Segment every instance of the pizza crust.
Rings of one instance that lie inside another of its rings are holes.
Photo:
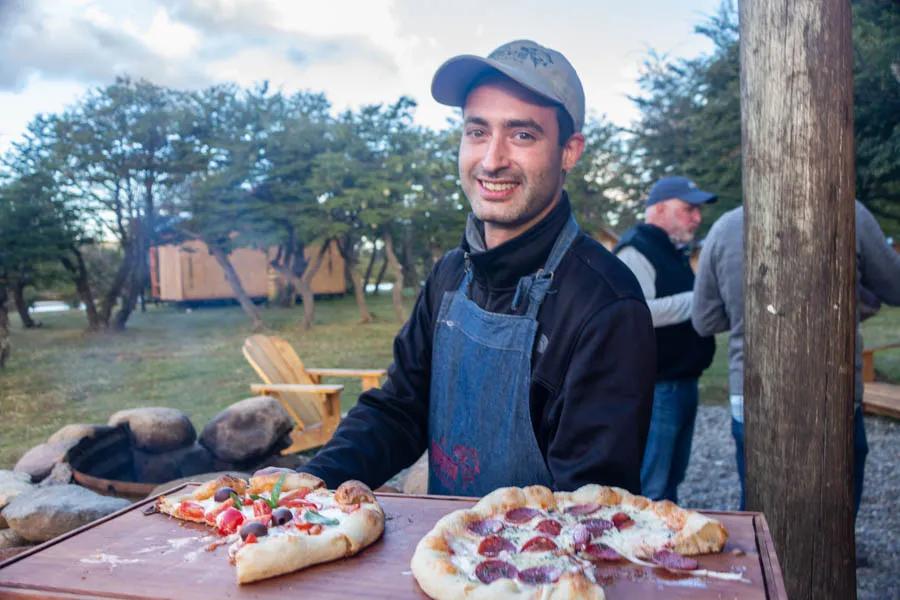
[[[245,545],[237,551],[234,557],[238,584],[247,583],[295,571],[312,565],[339,559],[350,554],[349,539],[338,530],[328,530],[318,535],[283,535],[267,539],[261,537],[259,542]]]
[[[283,477],[281,489],[282,493],[302,488],[312,489],[320,489],[325,487],[324,481],[312,474],[297,472],[291,469],[275,467],[268,467],[254,473],[249,480],[250,484],[249,492],[253,494],[260,494],[264,492],[271,492],[278,481]]]
[[[234,555],[238,583],[246,583],[295,571],[313,565],[354,555],[373,543],[382,535],[384,528],[384,514],[368,487],[364,487],[372,498],[372,503],[363,504],[352,511],[336,526],[327,528],[317,535],[285,535],[261,537],[256,543],[243,545]]]

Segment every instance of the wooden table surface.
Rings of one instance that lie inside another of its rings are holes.
[[[237,585],[233,567],[228,563],[225,545],[208,552],[206,547],[218,537],[202,525],[178,521],[161,514],[142,514],[152,500],[144,501],[44,544],[0,564],[0,598],[127,598],[131,599],[190,598],[317,598],[426,598],[410,572],[409,563],[417,542],[443,514],[473,504],[471,499],[378,494],[387,516],[385,535],[380,540],[355,557],[321,565],[279,577],[241,586]],[[604,586],[608,600],[643,599],[787,599],[782,578],[765,520],[760,513],[706,513],[722,521],[731,536],[722,554],[699,557],[701,568],[722,571],[740,571],[751,583],[669,575],[658,569],[648,569],[624,563],[606,568]]]

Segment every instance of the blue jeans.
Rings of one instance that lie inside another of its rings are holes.
[[[641,470],[642,494],[654,500],[666,499],[677,503],[677,486],[684,480],[689,460],[698,402],[698,379],[684,379],[657,382],[655,386],[651,422]]]
[[[864,480],[865,462],[869,449],[866,436],[864,420],[861,407],[857,406],[854,413],[853,449],[854,453],[853,461],[854,473],[853,497],[854,503],[854,519],[857,514],[860,506]],[[744,448],[744,423],[732,418],[732,435],[735,441],[736,451],[735,455],[740,483],[740,510],[746,510],[745,479],[746,472]]]

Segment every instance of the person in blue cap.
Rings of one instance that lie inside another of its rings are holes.
[[[715,349],[714,337],[701,337],[691,325],[694,274],[690,266],[688,248],[702,220],[701,206],[717,200],[716,195],[701,190],[687,177],[673,176],[660,179],[652,187],[646,202],[645,222],[634,226],[623,234],[614,251],[636,276],[649,306],[656,335],[657,366],[650,431],[641,469],[642,493],[653,500],[667,499],[677,503],[677,487],[684,479],[689,460],[698,400],[698,380],[702,372],[711,364]]]
[[[462,108],[463,125],[457,175],[472,209],[461,243],[441,258],[429,275],[410,318],[394,340],[394,359],[383,387],[364,392],[328,444],[302,470],[321,477],[332,488],[347,479],[359,479],[375,488],[428,452],[428,491],[435,494],[482,496],[499,487],[539,484],[558,490],[572,490],[589,483],[616,485],[639,493],[641,461],[649,425],[655,357],[651,317],[634,276],[621,262],[578,228],[563,184],[583,151],[584,95],[579,77],[564,55],[526,39],[503,44],[487,57],[468,55],[453,57],[436,70],[431,93],[438,102]]]

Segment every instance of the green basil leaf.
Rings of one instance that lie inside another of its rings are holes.
[[[313,510],[308,510],[303,513],[303,520],[310,523],[329,526],[339,525],[339,520],[329,518]]]
[[[279,499],[284,482],[286,478],[286,473],[282,473],[274,486],[271,493],[271,497],[269,503],[272,508],[277,508]]]
[[[249,497],[253,500],[258,500],[262,497],[256,494],[249,494]]]
[[[234,503],[234,506],[239,510],[243,509],[243,505],[239,497],[235,492],[231,492],[230,496]]]

